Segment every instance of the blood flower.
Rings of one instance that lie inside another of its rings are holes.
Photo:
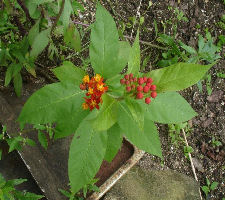
[[[107,87],[103,81],[103,79],[100,74],[96,74],[95,76],[90,79],[89,75],[85,75],[82,80],[84,82],[80,84],[80,89],[83,90],[87,87],[87,91],[86,96],[88,97],[84,97],[85,101],[82,105],[82,108],[85,110],[89,109],[92,110],[95,108],[99,109],[99,104],[102,103],[102,99],[101,97],[108,89],[108,85]]]
[[[153,81],[154,80],[150,77],[142,76],[144,77],[136,77],[132,74],[125,74],[123,78],[120,81],[121,85],[124,85],[125,88],[125,92],[132,97],[136,98],[137,100],[145,98],[144,99],[144,100],[146,104],[150,104],[151,102],[151,98],[156,98],[157,96],[156,87],[157,89],[156,85],[152,85]]]

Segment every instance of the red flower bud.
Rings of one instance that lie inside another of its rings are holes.
[[[149,87],[148,86],[144,86],[143,88],[143,92],[146,93],[150,92],[149,91]]]
[[[142,99],[143,97],[143,93],[139,92],[138,94],[137,92],[136,98],[138,99]]]
[[[128,80],[124,83],[127,85],[131,84],[130,83],[130,81]]]
[[[132,82],[133,82],[133,78],[130,78],[129,81]]]
[[[156,98],[157,94],[154,90],[151,94],[152,99],[153,98]]]
[[[137,90],[138,92],[143,91],[143,88],[140,84],[138,87],[137,85]]]
[[[126,89],[127,92],[130,92],[131,91],[131,87],[129,86],[127,86]]]
[[[150,84],[153,82],[152,78],[148,78],[147,81],[147,83],[151,83]]]
[[[124,78],[127,80],[129,80],[129,75],[127,74],[123,76],[125,77]]]
[[[143,77],[144,82],[148,81],[147,80],[147,77]]]
[[[133,79],[133,74],[131,72],[129,76],[131,80],[132,77]]]
[[[138,79],[138,84],[141,85],[145,82],[144,81],[142,77]]]
[[[131,85],[131,89],[133,90],[137,87],[135,85]]]
[[[148,86],[150,88],[151,87],[151,83],[148,83],[147,81],[146,86]]]
[[[150,89],[151,91],[155,91],[156,89],[156,85],[151,85]]]
[[[82,90],[86,90],[86,85],[84,84],[80,84],[80,89]]]
[[[136,76],[135,78],[134,76],[133,81],[136,82],[137,80]]]
[[[120,82],[121,84],[125,84],[125,80],[123,79],[121,79]]]
[[[148,96],[146,99],[145,97],[145,102],[146,104],[150,104],[151,100]]]

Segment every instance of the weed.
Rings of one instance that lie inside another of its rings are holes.
[[[225,44],[225,35],[220,35],[218,38],[218,40],[217,45],[220,51],[221,51],[223,47]]]
[[[215,148],[223,145],[222,144],[219,140],[214,139],[216,138],[214,137],[213,136],[211,142],[213,147]]]
[[[223,30],[225,30],[225,15],[222,15],[222,16],[219,22],[217,22],[217,26],[221,28]]]
[[[217,188],[218,184],[218,182],[213,182],[212,185],[207,177],[206,179],[206,184],[208,184],[201,187],[201,188],[204,193],[206,197],[207,198],[208,198],[208,194]]]
[[[190,146],[184,146],[184,154],[187,159],[189,159],[189,153],[193,153],[194,151],[192,147]]]
[[[15,179],[6,181],[2,175],[0,173],[0,199],[3,200],[23,200],[27,199],[38,200],[44,197],[44,196],[24,191],[20,191],[16,190],[15,186],[22,184],[22,183],[27,181],[27,179]]]
[[[9,153],[15,150],[21,150],[23,146],[27,145],[31,146],[35,146],[35,142],[27,137],[22,137],[22,133],[20,132],[21,133],[17,136],[11,137],[9,138],[6,133],[7,131],[7,129],[5,125],[4,127],[3,125],[2,130],[0,134],[0,141],[6,141],[9,146],[9,150],[8,151]],[[0,148],[0,158],[1,160],[2,151]]]
[[[99,180],[97,179],[92,179],[90,183],[85,185],[81,190],[81,191],[75,194],[72,192],[71,191],[69,192],[65,190],[59,189],[59,190],[63,195],[67,197],[71,200],[82,200],[86,199],[88,193],[93,192],[99,192],[99,188],[94,184]]]
[[[225,78],[225,74],[221,72],[219,72],[215,75],[217,75],[217,77],[221,78]]]
[[[180,142],[184,143],[184,140],[180,133],[182,129],[184,129],[186,133],[190,133],[192,130],[187,122],[183,122],[185,123],[173,124],[168,124],[169,130],[169,136],[172,144],[176,146],[177,147],[178,147]]]

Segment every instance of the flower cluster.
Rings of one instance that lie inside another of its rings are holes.
[[[152,84],[153,82],[152,78],[143,76],[143,77],[138,78],[133,76],[133,74],[131,73],[129,74],[124,75],[124,78],[120,80],[120,82],[121,84],[126,86],[126,90],[128,93],[132,93],[136,98],[137,99],[141,99],[145,98],[145,103],[148,104],[151,102],[151,98],[149,97],[156,98],[157,94],[156,89],[156,85]]]
[[[96,74],[95,76],[90,79],[91,78],[87,75],[86,74],[83,78],[83,83],[80,84],[80,89],[83,90],[87,90],[86,97],[84,97],[85,101],[82,105],[82,108],[86,110],[88,109],[92,110],[95,108],[99,109],[99,103],[102,103],[102,97],[101,99],[102,94],[106,92],[108,89],[108,88],[103,81],[103,79],[100,74]]]

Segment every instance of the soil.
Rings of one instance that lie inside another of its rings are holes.
[[[201,186],[206,185],[206,177],[212,182],[215,181],[219,183],[218,187],[206,198],[202,191],[203,199],[218,200],[222,200],[225,196],[225,129],[224,125],[225,101],[225,80],[216,75],[220,72],[225,73],[224,47],[222,48],[220,61],[208,72],[212,78],[211,82],[212,94],[208,95],[205,81],[203,81],[203,92],[199,91],[196,85],[187,89],[181,93],[185,99],[189,102],[198,114],[198,116],[188,122],[191,128],[187,135],[188,144],[194,149],[192,155],[198,178]],[[204,35],[206,27],[210,31],[213,37],[218,38],[218,36],[225,33],[217,24],[224,13],[225,6],[221,0],[197,0],[193,1],[185,0],[178,1],[172,0],[154,0],[150,1],[142,1],[139,12],[143,16],[145,20],[140,30],[140,40],[157,44],[155,38],[154,19],[158,25],[158,32],[162,33],[164,30],[161,22],[172,19],[174,24],[176,18],[168,6],[182,10],[189,21],[187,22],[178,22],[176,37],[181,40],[186,44],[197,47],[197,42],[198,34]],[[169,168],[185,174],[194,177],[190,162],[184,155],[183,149],[185,144],[180,141],[178,146],[175,146],[168,135],[168,129],[167,125],[158,125],[162,145],[164,161],[147,153],[139,163],[140,167],[162,169]],[[119,21],[129,22],[129,17],[136,16],[140,1],[135,1],[130,0],[126,1],[104,1],[103,3],[107,9],[117,21],[119,27]],[[60,58],[55,61],[50,61],[45,55],[47,51],[39,57],[37,64],[37,78],[34,78],[25,72],[23,72],[23,81],[28,83],[31,82],[51,82],[55,80],[50,71],[50,69],[57,66],[61,63]],[[161,58],[162,51],[151,47],[142,43],[141,47],[143,60],[146,55],[151,55],[146,70],[155,69],[157,58]],[[85,12],[81,18],[75,19],[81,22],[91,24],[94,20],[94,14],[95,10],[93,1],[85,1]],[[9,93],[13,92],[12,85],[5,89],[4,84],[5,69],[0,67],[0,90]],[[126,27],[124,33],[125,35],[134,37],[138,26],[134,26],[134,29]],[[75,54],[71,60],[78,66],[81,64],[81,60]],[[165,30],[165,34],[173,34],[172,25],[168,24]],[[213,137],[223,144],[219,147],[214,147],[212,144]],[[83,44],[87,43],[88,33],[83,40]],[[88,54],[87,50],[82,53],[85,58]],[[67,55],[72,52],[66,52]],[[61,54],[65,53],[60,51]]]
[[[128,142],[129,141],[123,140],[123,144],[120,150],[112,161],[111,163],[106,162],[108,161],[103,161],[103,162],[100,168],[98,173],[97,173],[95,178],[98,178],[99,180],[96,184],[98,187],[102,185],[111,175],[115,172],[133,155],[134,150],[133,146]]]

